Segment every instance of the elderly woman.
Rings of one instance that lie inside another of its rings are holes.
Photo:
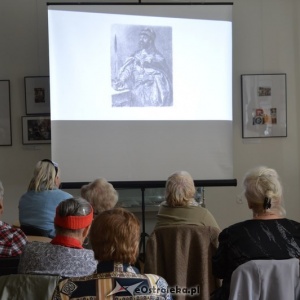
[[[93,217],[93,210],[90,204],[85,200],[81,198],[71,198],[61,202],[57,207],[54,221],[56,230],[56,235],[50,243],[40,242],[31,242],[27,244],[21,256],[19,266],[19,273],[26,273],[60,275],[64,277],[91,275],[96,269],[97,263],[94,258],[94,254],[92,250],[83,249],[82,245],[89,232]]]
[[[142,275],[137,273],[132,266],[137,259],[140,234],[140,225],[138,220],[132,213],[120,208],[115,208],[100,213],[93,222],[90,234],[91,242],[97,261],[98,260],[97,273],[90,276],[79,278],[74,278],[63,280],[59,283],[53,296],[55,300],[64,299],[103,299],[109,296],[110,299],[140,299],[145,296],[148,300],[150,296],[156,299],[169,299],[171,295],[167,293],[167,285],[164,279],[156,275],[149,274]]]
[[[118,200],[118,192],[114,189],[113,185],[109,183],[105,178],[99,178],[88,184],[81,187],[81,196],[89,202],[92,206],[94,210],[94,215],[97,215],[102,212],[106,210],[111,209],[115,206]]]
[[[235,224],[223,230],[219,236],[219,247],[213,259],[213,272],[215,276],[223,280],[222,287],[215,292],[214,299],[229,299],[230,282],[233,271],[240,265],[248,261],[258,259],[277,259],[300,258],[300,223],[285,218],[285,210],[283,206],[282,187],[277,172],[273,169],[261,166],[251,170],[246,174],[243,182],[245,191],[244,192],[248,203],[248,207],[252,210],[252,219]]]
[[[157,217],[156,228],[162,226],[177,224],[192,224],[206,226],[219,227],[215,219],[207,209],[199,205],[199,203],[195,201],[196,190],[192,176],[187,171],[180,171],[171,175],[167,180],[165,190],[165,196],[166,200],[160,206]]]
[[[45,159],[38,162],[35,167],[33,177],[30,182],[27,192],[20,197],[19,204],[19,220],[22,230],[28,235],[39,235],[48,236],[52,238],[55,234],[54,223],[55,210],[58,204],[62,201],[72,197],[70,194],[59,189],[60,183],[60,171],[58,166],[55,162]]]
[[[27,239],[25,235],[21,229],[13,227],[8,224],[7,223],[0,220],[0,257],[7,257],[18,256],[22,253],[23,249],[27,242]],[[4,190],[1,180],[0,182],[0,218],[4,211]]]

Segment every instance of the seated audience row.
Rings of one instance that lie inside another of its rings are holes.
[[[134,215],[123,209],[112,209],[118,201],[118,194],[111,184],[102,178],[82,187],[81,194],[82,198],[74,198],[69,194],[59,190],[60,179],[58,166],[50,160],[41,160],[36,166],[34,176],[29,186],[28,192],[21,197],[19,207],[21,225],[36,227],[47,232],[54,239],[49,243],[32,242],[26,244],[26,237],[21,230],[12,228],[7,224],[0,222],[3,229],[0,233],[0,257],[1,255],[1,242],[5,246],[6,237],[5,230],[13,231],[19,241],[10,254],[18,255],[23,251],[18,271],[25,273],[59,274],[65,277],[84,276],[89,277],[62,280],[57,288],[53,299],[65,299],[100,296],[96,293],[101,293],[124,297],[132,295],[137,296],[139,289],[134,288],[133,292],[126,287],[132,285],[136,287],[167,286],[165,280],[158,276],[140,275],[132,266],[137,258],[140,235],[140,224]],[[245,176],[243,183],[249,208],[253,213],[252,219],[232,225],[222,231],[219,236],[219,246],[212,260],[213,272],[216,278],[223,279],[221,288],[215,291],[212,296],[214,300],[229,300],[231,276],[236,268],[246,262],[259,259],[277,259],[300,258],[300,223],[286,218],[283,203],[282,187],[277,172],[273,169],[262,166],[249,171]],[[183,170],[171,175],[166,182],[165,201],[159,207],[156,228],[172,225],[193,225],[220,228],[210,212],[195,201],[196,190],[192,176]],[[84,249],[82,245],[89,235],[92,250]],[[107,285],[117,289],[107,290],[95,290],[96,285]],[[0,189],[0,214],[3,210],[3,188],[1,184]],[[158,299],[171,298],[170,293],[156,295]],[[9,255],[8,250],[2,250]]]
[[[27,235],[41,235],[48,236],[52,238],[55,236],[55,229],[54,222],[55,210],[61,201],[74,197],[72,195],[59,189],[61,183],[60,176],[60,170],[58,164],[48,159],[43,159],[37,163],[34,170],[34,174],[31,180],[27,192],[19,199],[19,220],[21,227]],[[103,178],[99,178],[88,184],[81,187],[81,196],[91,204],[94,210],[94,215],[111,208],[115,206],[118,200],[118,193],[106,179]]]
[[[92,248],[95,254],[95,258],[98,262],[97,269],[95,274],[83,277],[66,279],[59,282],[52,299],[58,300],[77,299],[104,299],[109,296],[113,299],[154,299],[172,299],[168,291],[168,287],[166,281],[161,277],[151,274],[140,274],[133,266],[138,256],[140,235],[140,225],[139,221],[135,215],[121,208],[116,208],[100,213],[95,219],[91,228],[90,236]]]

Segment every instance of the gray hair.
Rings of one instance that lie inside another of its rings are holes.
[[[244,189],[244,193],[246,198],[248,202],[252,207],[254,212],[259,213],[267,210],[271,212],[275,213],[280,216],[285,216],[286,212],[283,206],[283,195],[282,186],[277,172],[273,169],[263,166],[259,166],[247,172],[245,176],[243,181]],[[265,203],[270,204],[266,207]]]
[[[166,201],[168,205],[172,207],[179,206],[189,206],[190,202],[194,200],[194,196],[196,191],[193,179],[189,173],[185,171],[179,171],[174,173],[167,179],[165,193]]]
[[[83,216],[87,215],[91,213],[92,209],[91,205],[85,199],[78,197],[74,198],[70,198],[61,202],[60,203],[57,207],[57,214],[63,217],[70,216]]]
[[[94,210],[94,214],[98,214],[106,210],[111,209],[115,206],[118,200],[118,194],[111,183],[110,183],[104,178],[99,178],[88,184],[81,187],[81,196],[89,202],[92,206]]]

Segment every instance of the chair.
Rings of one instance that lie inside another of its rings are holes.
[[[0,276],[0,300],[38,300],[42,299],[44,300],[51,299],[56,286],[61,277],[57,275],[46,275],[18,274],[12,274],[14,275]]]
[[[0,276],[12,274],[17,274],[18,272],[18,268],[20,257],[18,256],[15,256],[11,257],[1,257],[0,260]]]
[[[48,237],[42,236],[38,236],[28,235],[27,238],[28,241],[31,242],[35,241],[44,242],[50,242],[52,239]]]
[[[208,227],[196,225],[171,225],[156,228],[150,236],[146,246],[145,273],[150,273],[162,276],[168,283],[170,287],[192,288],[196,287],[198,293],[200,288],[200,294],[196,295],[191,298],[187,295],[177,293],[172,295],[174,299],[192,299],[208,300],[211,294],[216,288],[220,286],[220,280],[216,279],[212,274],[212,268],[211,263],[212,257],[216,250],[218,242],[219,229],[212,227]]]
[[[51,231],[41,229],[33,226],[27,225],[20,225],[21,230],[28,236],[28,235],[33,236],[40,236],[49,237]]]
[[[231,278],[230,295],[229,300],[300,300],[300,289],[299,285],[300,281],[299,272],[299,261],[296,257],[291,259],[281,260],[255,260],[247,262],[239,266],[233,273]]]

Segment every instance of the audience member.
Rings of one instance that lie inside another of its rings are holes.
[[[83,249],[82,245],[89,231],[93,218],[93,210],[90,204],[85,200],[81,198],[71,198],[61,202],[57,208],[54,223],[55,223],[56,235],[50,243],[40,242],[32,242],[27,244],[21,256],[19,266],[19,273],[43,274],[60,275],[64,277],[83,276],[92,274],[96,270],[97,264],[92,250]]]
[[[48,236],[52,238],[55,234],[54,223],[55,210],[58,204],[62,201],[73,197],[70,194],[59,189],[60,183],[60,171],[58,165],[50,160],[45,159],[38,162],[35,167],[33,177],[30,182],[27,192],[20,197],[19,204],[19,220],[21,227],[27,235],[41,235]],[[40,231],[37,233],[34,231]]]
[[[6,223],[0,220],[0,257],[11,257],[20,255],[22,253],[23,249],[27,242],[27,239],[25,235],[21,229],[13,227]],[[4,202],[3,204],[4,198],[4,190],[1,180],[0,183],[0,216],[3,214],[4,210]]]
[[[246,175],[243,182],[245,196],[247,200],[249,209],[254,213],[252,219],[248,220],[232,225],[221,232],[219,236],[219,246],[213,260],[213,273],[217,278],[224,279],[221,288],[215,291],[213,299],[228,299],[229,295],[231,275],[238,266],[248,261],[258,259],[280,259],[300,258],[300,223],[289,219],[285,218],[285,210],[283,206],[282,187],[277,172],[273,169],[262,166],[250,170]]]
[[[194,183],[192,176],[187,171],[180,171],[173,174],[167,179],[165,191],[165,196],[166,200],[160,206],[157,216],[156,228],[162,226],[177,224],[192,224],[206,226],[219,227],[215,219],[208,210],[200,205],[195,200],[196,189]]]
[[[92,205],[94,212],[95,216],[104,211],[111,209],[115,206],[118,201],[118,192],[114,189],[113,185],[109,183],[105,178],[99,178],[88,184],[81,187],[81,196],[85,199]]]
[[[52,299],[103,299],[110,296],[110,299],[170,299],[171,297],[167,290],[167,284],[164,279],[156,275],[150,274],[139,275],[132,266],[135,262],[137,258],[140,235],[140,225],[138,220],[132,213],[120,208],[115,208],[101,213],[93,220],[90,235],[91,242],[95,255],[95,259],[98,259],[97,273],[86,277],[66,279],[59,282]]]

